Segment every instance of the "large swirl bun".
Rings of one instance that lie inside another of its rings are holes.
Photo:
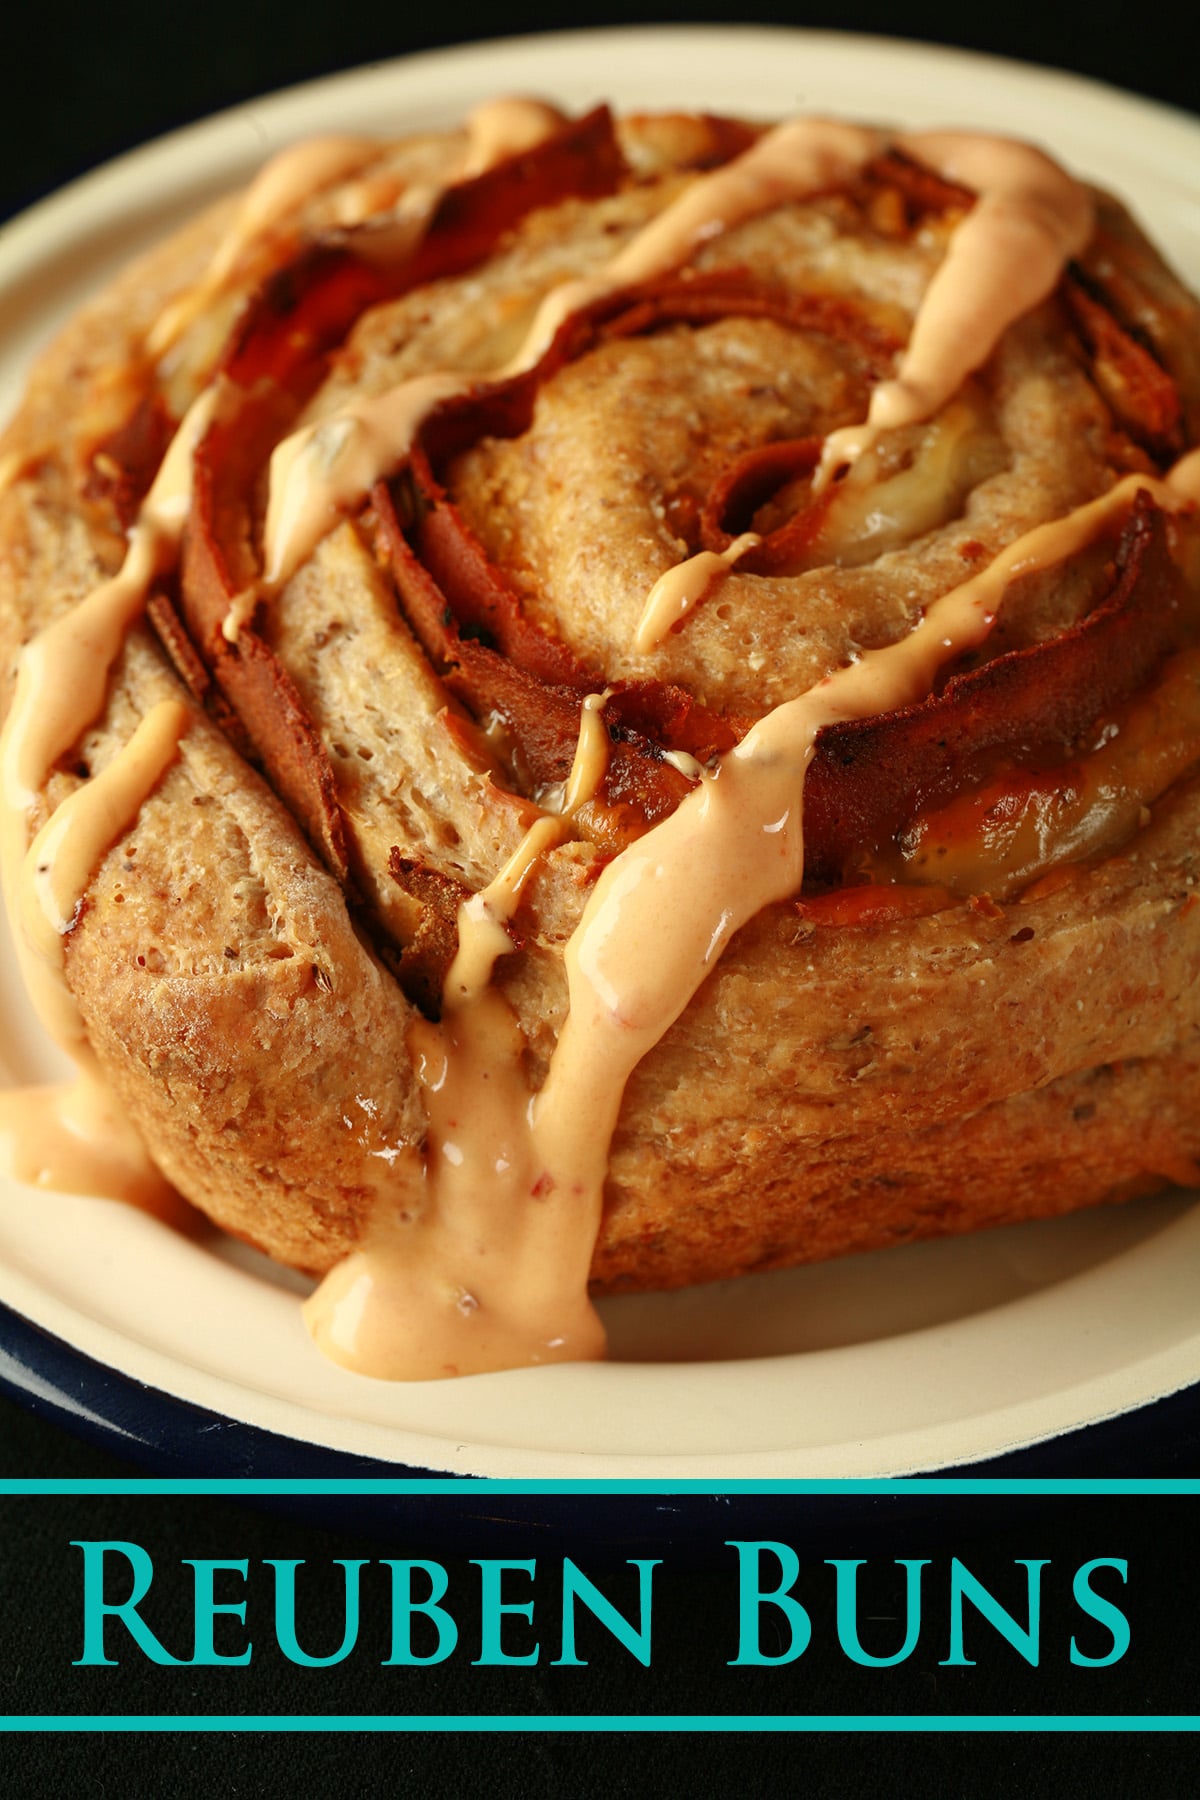
[[[579,1118],[605,1176],[599,1227],[582,1208],[570,1261],[603,1288],[669,1286],[1052,1213],[1195,1179],[1200,1142],[1200,908],[1197,903],[1200,549],[1200,312],[1114,201],[1047,174],[1059,241],[1054,273],[937,392],[901,378],[932,285],[994,197],[967,139],[822,139],[823,175],[692,233],[678,256],[642,257],[648,233],[703,183],[763,153],[760,129],[703,117],[567,121],[530,105],[461,131],[378,149],[339,139],[316,178],[218,207],[120,279],[47,352],[0,450],[0,640],[7,683],[23,647],[120,569],[126,533],[143,534],[151,571],[119,634],[105,695],[40,772],[18,845],[122,758],[138,723],[171,702],[170,743],[97,853],[62,929],[63,977],[90,1056],[168,1179],[223,1227],[317,1275],[383,1248],[403,1262],[406,1229],[467,1324],[489,1291],[428,1243],[456,1202],[442,1156],[463,1122],[439,1111],[431,1065],[479,1055],[470,1008],[507,1003],[486,1034],[508,1096],[542,1093],[571,1012],[577,1081],[591,1048],[620,1112]],[[638,931],[641,965],[665,968],[683,904],[713,917],[709,958],[644,1025],[632,984],[605,1004],[639,1045],[622,1061],[577,997],[597,957],[580,952],[569,998],[565,949],[662,823],[732,788],[735,746],[837,672],[870,671],[969,584],[979,626],[952,629],[922,685],[824,715],[783,836],[804,828],[802,885],[759,902],[749,863],[703,863]],[[421,1358],[331,1347],[386,1374],[524,1360],[502,1333],[500,1349]],[[492,950],[465,975],[464,905],[487,889]],[[594,1341],[546,1327],[530,1356],[594,1352]],[[192,422],[178,485],[155,474],[184,416]],[[861,431],[884,387],[906,412]],[[995,208],[1044,178],[1028,161]],[[22,914],[20,858],[10,854],[10,903]],[[489,1266],[509,1255],[501,1222]]]

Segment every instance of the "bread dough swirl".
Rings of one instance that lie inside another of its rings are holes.
[[[200,223],[94,305],[44,361],[7,441],[0,527],[10,649],[97,589],[119,518],[134,519],[110,678],[33,774],[8,780],[10,886],[24,841],[64,803],[85,811],[142,718],[182,704],[168,662],[133,621],[144,603],[192,694],[188,718],[60,920],[64,976],[93,1055],[168,1177],[223,1224],[327,1280],[308,1310],[318,1342],[365,1372],[418,1378],[600,1353],[588,1286],[671,1285],[1076,1206],[1195,1175],[1194,702],[1196,310],[1119,212],[1025,145],[798,121],[765,133],[720,120],[580,121],[526,103],[479,114],[471,131],[379,150],[347,140],[292,154],[239,209]],[[195,402],[174,451],[193,471],[178,561],[160,552],[146,443]],[[949,810],[978,792],[988,805],[930,881]],[[8,725],[5,769],[29,768],[24,700]],[[223,351],[211,322],[252,296]]]

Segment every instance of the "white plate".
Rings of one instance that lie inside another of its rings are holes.
[[[349,1375],[324,1362],[307,1344],[291,1279],[215,1235],[190,1241],[121,1206],[0,1185],[0,1300],[99,1362],[225,1416],[300,1440],[408,1466],[510,1477],[756,1477],[885,1475],[966,1463],[1112,1416],[1200,1380],[1200,1209],[1179,1197],[695,1291],[607,1303],[615,1359],[602,1366],[559,1367],[424,1385],[388,1385]],[[268,152],[305,133],[343,128],[395,133],[450,122],[489,93],[540,92],[578,107],[605,97],[624,106],[710,108],[766,117],[808,108],[907,123],[966,124],[1030,136],[1130,200],[1191,282],[1200,286],[1200,123],[1107,88],[1015,64],[884,40],[749,28],[655,28],[515,40],[428,55],[323,81],[225,114],[125,158],[68,189],[0,233],[0,283],[5,303],[0,356],[0,410],[14,403],[35,344],[118,264],[210,196],[245,179]],[[52,1063],[10,975],[0,1001],[11,1078],[42,1077]]]

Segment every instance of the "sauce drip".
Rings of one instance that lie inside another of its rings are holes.
[[[976,190],[976,202],[954,231],[945,256],[923,298],[897,375],[874,389],[865,424],[835,432],[827,439],[814,485],[819,489],[838,468],[855,460],[886,431],[930,418],[992,353],[1006,329],[1052,293],[1068,259],[1083,249],[1094,227],[1094,208],[1089,192],[1035,147],[1012,140],[961,132],[931,131],[900,136],[896,147],[949,179]]]
[[[761,543],[761,537],[755,531],[740,534],[723,552],[701,551],[665,572],[655,583],[647,597],[633,640],[635,650],[644,653],[656,648],[708,593],[714,584],[725,576],[745,552]]]
[[[290,220],[307,201],[332,188],[343,186],[337,208],[337,223],[346,229],[400,198],[409,198],[409,211],[418,217],[413,247],[444,188],[434,185],[417,185],[406,191],[397,178],[383,173],[373,180],[348,181],[381,156],[377,139],[355,135],[333,134],[300,141],[279,153],[264,166],[246,191],[231,226],[219,243],[200,279],[165,308],[147,336],[147,351],[154,361],[163,357],[233,281],[246,255]],[[468,116],[465,147],[459,179],[482,174],[506,157],[534,147],[561,126],[564,116],[555,109],[533,100],[504,99],[481,104]]]
[[[191,497],[192,451],[216,413],[221,393],[214,387],[198,398],[176,435],[130,534],[126,556],[118,573],[26,646],[19,661],[15,693],[0,739],[0,873],[22,974],[40,1022],[78,1066],[75,1085],[0,1095],[0,1159],[16,1178],[67,1191],[92,1191],[161,1208],[173,1195],[104,1082],[65,976],[65,943],[92,877],[109,847],[129,825],[173,758],[190,716],[181,702],[163,702],[144,719],[131,740],[100,775],[80,785],[29,843],[40,791],[56,764],[104,709],[110,671],[144,606],[151,584],[176,556]]]
[[[16,882],[15,936],[26,985],[40,1020],[76,1063],[80,1074],[72,1086],[0,1095],[0,1154],[12,1175],[39,1185],[77,1191],[82,1188],[158,1208],[171,1193],[104,1081],[65,975],[66,942],[92,877],[109,848],[130,825],[172,761],[191,717],[186,706],[170,699],[152,709],[114,760],[61,804],[34,839]]]
[[[329,135],[309,139],[283,150],[263,167],[245,193],[233,222],[219,243],[200,279],[165,308],[147,335],[146,350],[155,361],[165,355],[226,288],[245,254],[264,234],[278,229],[306,200],[360,169],[379,154],[374,139],[348,135]]]
[[[424,1091],[429,1123],[426,1210],[415,1222],[388,1220],[376,1228],[370,1246],[338,1263],[304,1307],[307,1324],[320,1349],[345,1367],[387,1378],[435,1378],[552,1361],[596,1359],[604,1354],[605,1332],[588,1296],[588,1271],[596,1231],[588,1195],[579,1207],[556,1202],[550,1179],[533,1171],[530,1150],[531,1097],[523,1073],[523,1037],[510,1004],[490,983],[496,959],[514,948],[505,928],[540,857],[568,834],[572,814],[598,791],[608,762],[608,741],[601,715],[605,694],[583,700],[577,746],[560,813],[536,820],[495,880],[458,909],[459,949],[446,977],[441,1025],[418,1021],[410,1035],[416,1077]]]

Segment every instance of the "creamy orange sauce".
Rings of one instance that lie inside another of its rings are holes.
[[[147,336],[147,353],[156,360],[165,355],[229,283],[246,253],[266,232],[277,230],[308,198],[357,171],[379,154],[377,141],[362,136],[330,135],[303,141],[282,151],[264,166],[245,193],[233,223],[216,248],[201,278],[165,308]]]
[[[34,838],[16,881],[15,925],[19,947],[24,954],[26,981],[37,1012],[56,1040],[77,1061],[90,1059],[90,1050],[83,1021],[65,978],[65,940],[75,923],[90,880],[107,850],[133,824],[143,803],[172,761],[191,717],[185,703],[169,699],[155,705],[114,760],[62,802]]]
[[[411,1032],[415,1074],[424,1091],[429,1121],[426,1210],[415,1221],[380,1220],[367,1247],[338,1264],[304,1307],[308,1327],[321,1350],[345,1367],[387,1378],[435,1378],[552,1361],[593,1359],[604,1354],[604,1330],[588,1296],[588,1271],[596,1231],[586,1211],[560,1205],[529,1168],[529,1092],[523,1073],[523,1037],[510,1004],[491,984],[495,961],[514,948],[505,928],[540,857],[567,834],[572,814],[598,791],[608,762],[608,741],[601,717],[604,694],[584,699],[575,756],[559,813],[536,820],[499,875],[458,909],[459,949],[446,977],[441,1025],[418,1021]]]
[[[329,1357],[354,1371],[392,1379],[428,1379],[557,1361],[592,1360],[604,1355],[605,1334],[588,1296],[588,1275],[595,1232],[589,1195],[564,1204],[562,1195],[531,1193],[527,1114],[529,1096],[522,1072],[523,1040],[508,1004],[497,990],[488,988],[463,1010],[450,1009],[439,1028],[420,1023],[412,1033],[416,1075],[424,1090],[429,1119],[427,1209],[415,1222],[379,1219],[368,1249],[354,1253],[332,1270],[303,1310],[315,1342]]]
[[[191,714],[183,703],[165,700],[147,715],[116,759],[62,803],[33,841],[15,884],[14,935],[26,985],[39,1018],[79,1067],[76,1082],[66,1087],[0,1095],[0,1157],[11,1174],[40,1186],[96,1192],[158,1206],[171,1192],[103,1078],[65,975],[66,943],[89,884],[108,849],[129,826],[175,756]]]
[[[991,566],[933,602],[905,639],[864,655],[766,716],[711,770],[675,757],[698,782],[679,807],[605,867],[565,952],[569,1005],[542,1089],[530,1093],[518,1021],[492,978],[525,884],[603,777],[607,748],[599,695],[583,702],[576,759],[558,811],[541,816],[495,881],[459,911],[459,951],[446,980],[442,1023],[415,1022],[411,1050],[430,1121],[425,1202],[418,1216],[377,1219],[369,1243],[331,1272],[305,1309],[314,1340],[337,1361],[365,1373],[411,1380],[603,1354],[604,1334],[587,1295],[588,1271],[601,1218],[610,1144],[628,1075],[676,1021],[741,924],[799,889],[804,869],[803,788],[820,728],[923,699],[944,663],[981,642],[1016,576],[1054,566],[1093,538],[1142,486],[1173,507],[1200,499],[1200,453],[1191,453],[1162,483],[1132,475],[1105,496],[1013,542]],[[28,823],[48,771],[103,705],[109,668],[151,582],[177,549],[177,506],[186,510],[186,466],[205,419],[184,425],[132,536],[125,569],[69,616],[80,623],[26,656],[29,669],[1,747],[6,882],[29,957],[53,964],[93,868],[167,766],[187,712],[151,714],[111,767],[61,807],[27,855]],[[941,131],[899,137],[901,149],[978,192],[926,294],[895,378],[877,387],[865,422],[828,440],[825,472],[859,456],[884,431],[936,414],[1014,321],[1047,295],[1092,228],[1087,192],[1031,147]],[[502,377],[534,365],[570,313],[598,298],[684,264],[703,243],[774,207],[845,183],[888,143],[881,133],[810,119],[777,127],[726,167],[697,179],[597,274],[551,290]],[[295,433],[272,456],[263,549],[265,588],[282,586],[344,513],[402,461],[430,408],[482,379],[445,370],[422,376]],[[205,279],[225,281],[251,237],[319,183],[354,168],[362,140],[335,140],[263,177]],[[756,538],[749,533],[720,557],[689,559],[654,588],[639,625],[639,648],[651,648]],[[536,140],[559,122],[553,109],[511,102],[475,118],[463,169]],[[56,670],[69,697],[48,725],[39,714],[39,658]],[[93,619],[99,633],[90,668],[79,647]],[[233,607],[225,631],[235,638],[250,603]],[[100,784],[112,774],[110,809]]]
[[[557,108],[536,98],[514,96],[483,103],[467,117],[468,144],[459,178],[466,179],[483,174],[507,158],[533,149],[567,124],[567,116]]]
[[[924,296],[896,376],[875,387],[865,424],[830,434],[815,483],[819,488],[837,468],[853,461],[885,431],[930,418],[989,357],[1008,327],[1052,293],[1068,259],[1083,249],[1093,230],[1094,208],[1089,192],[1035,147],[1017,141],[960,132],[934,131],[902,135],[896,146],[948,179],[976,191],[977,200],[953,233],[946,254]]]
[[[523,368],[539,359],[569,314],[620,289],[641,283],[682,265],[703,244],[779,206],[846,184],[881,150],[885,141],[879,132],[835,121],[805,118],[778,125],[732,162],[698,179],[618,252],[598,275],[560,284],[543,301],[518,361]]]
[[[123,1107],[107,1083],[92,1072],[82,1070],[72,1083],[0,1092],[0,1166],[10,1177],[34,1187],[68,1193],[91,1194],[123,1201],[161,1216],[179,1215],[186,1209],[148,1154]]]
[[[148,715],[123,751],[99,776],[80,785],[30,842],[41,790],[54,767],[103,710],[111,670],[156,578],[174,560],[190,503],[193,450],[220,405],[215,387],[198,400],[178,432],[144,503],[119,572],[31,642],[20,655],[14,696],[0,739],[0,874],[22,975],[41,1023],[79,1067],[74,1086],[0,1095],[0,1159],[16,1178],[69,1191],[92,1191],[158,1205],[170,1192],[101,1076],[65,975],[65,942],[91,879],[108,849],[125,830],[170,763],[190,715],[182,704],[168,701]]]
[[[271,591],[285,584],[349,508],[360,503],[374,484],[406,455],[422,422],[440,401],[457,396],[471,384],[471,378],[454,373],[437,372],[417,377],[378,396],[363,400],[282,440],[271,456],[268,506],[264,526],[264,585]]]
[[[668,635],[733,567],[742,555],[763,541],[756,532],[744,532],[722,552],[701,551],[663,574],[655,583],[647,597],[633,640],[635,650],[644,653],[658,646]]]
[[[977,188],[979,197],[956,231],[922,301],[897,376],[876,386],[866,422],[829,435],[813,485],[819,491],[836,469],[852,462],[886,430],[926,419],[943,405],[988,357],[1009,325],[1053,291],[1066,261],[1090,236],[1094,211],[1088,192],[1033,146],[970,134],[929,131],[901,137],[899,147],[949,178]],[[566,281],[546,295],[520,347],[496,377],[517,375],[539,362],[568,316],[608,295],[678,268],[704,243],[778,206],[846,183],[887,145],[877,131],[816,118],[778,125],[733,162],[695,181],[613,257],[597,275]],[[480,376],[440,372],[421,376],[300,430],[278,447],[272,459],[264,549],[267,588],[282,586],[344,513],[402,461],[432,407],[477,385]],[[663,611],[680,600],[685,612],[719,569],[707,560],[694,559],[679,572],[668,572],[638,628],[639,649],[661,641]]]
[[[192,497],[192,454],[219,411],[223,392],[216,385],[200,396],[177,431],[131,532],[121,570],[24,647],[19,660],[14,697],[0,737],[0,862],[6,884],[27,846],[29,824],[41,790],[56,763],[104,709],[111,670],[133,625],[141,617],[152,582],[175,562]]]
[[[463,903],[458,912],[459,949],[445,979],[444,1004],[457,1008],[475,999],[488,986],[496,958],[514,947],[504,927],[514,914],[526,885],[545,853],[568,837],[575,812],[598,792],[608,766],[609,742],[601,714],[607,694],[588,695],[582,702],[576,750],[568,780],[555,808],[532,823],[511,857],[489,885]]]

